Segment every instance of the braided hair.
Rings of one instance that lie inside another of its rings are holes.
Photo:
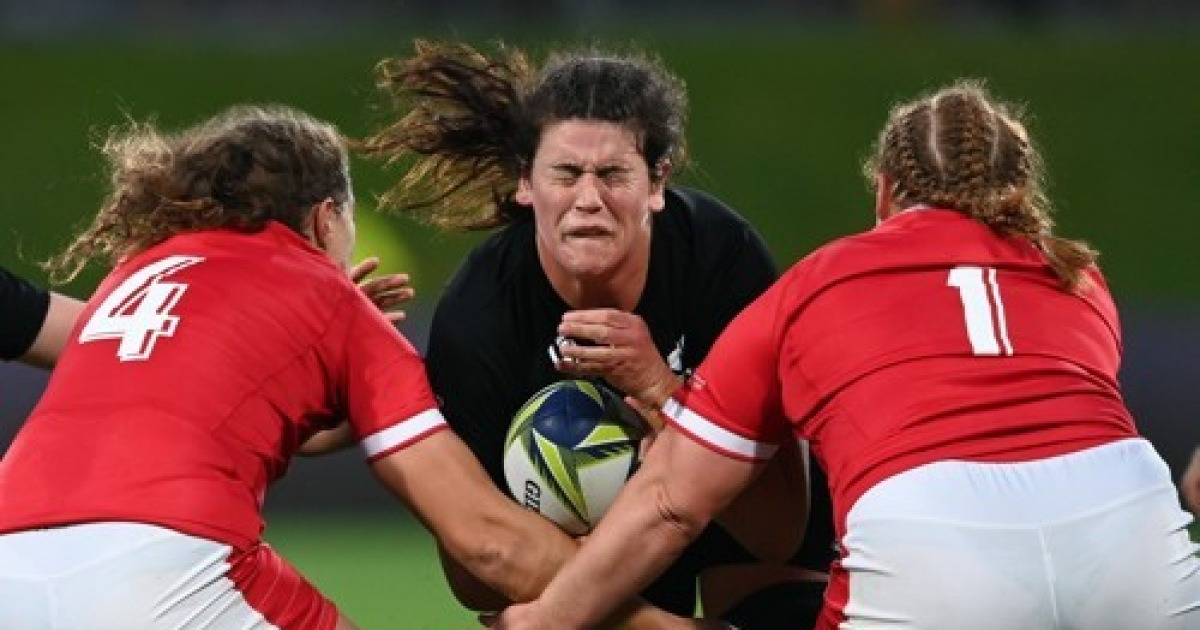
[[[959,211],[983,223],[1005,236],[1027,238],[1042,250],[1065,291],[1078,291],[1083,280],[1082,270],[1095,263],[1098,253],[1083,242],[1053,235],[1052,207],[1044,191],[1044,170],[1039,153],[1035,150],[1022,119],[1024,113],[1016,106],[993,99],[981,81],[963,79],[928,96],[894,107],[877,141],[875,150],[864,166],[864,172],[873,182],[877,173],[885,174],[892,185],[888,193],[894,202],[903,207],[922,204]]]

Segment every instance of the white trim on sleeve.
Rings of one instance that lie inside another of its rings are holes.
[[[716,424],[701,415],[682,405],[672,398],[663,405],[662,411],[674,425],[691,438],[712,449],[730,456],[742,459],[758,460],[771,458],[778,449],[778,445],[756,441],[743,437]]]
[[[447,423],[439,409],[433,408],[417,414],[404,421],[365,437],[360,443],[365,455],[368,459],[386,451],[396,450],[418,440]]]

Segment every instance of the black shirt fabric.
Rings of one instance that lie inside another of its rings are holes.
[[[532,211],[518,210],[516,221],[493,234],[470,253],[443,293],[434,315],[427,354],[429,377],[449,422],[476,455],[498,487],[508,492],[503,475],[503,440],[514,413],[540,388],[567,377],[556,370],[547,351],[557,336],[557,327],[569,307],[553,289],[537,258]],[[778,272],[764,242],[751,225],[718,200],[700,191],[682,188],[668,188],[664,210],[653,215],[651,252],[646,286],[634,312],[643,318],[660,353],[671,368],[682,374],[697,367],[727,323],[774,281]],[[657,606],[690,617],[695,607],[695,576],[707,566],[752,560],[720,526],[711,526],[643,596]],[[824,569],[828,560],[812,565]]]
[[[49,308],[49,292],[0,267],[0,337],[0,359],[11,360],[23,356],[34,342],[43,324]]]

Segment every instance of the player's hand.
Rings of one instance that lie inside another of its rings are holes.
[[[1188,465],[1180,479],[1179,486],[1186,507],[1196,515],[1200,517],[1200,447],[1196,448]]]
[[[397,309],[391,310],[396,306],[412,299],[415,295],[415,290],[410,284],[409,274],[402,273],[390,274],[368,279],[367,277],[379,267],[380,262],[377,257],[368,257],[358,263],[348,271],[350,278],[359,288],[384,314],[389,320],[395,323],[403,321],[406,317],[405,311]]]
[[[565,344],[559,348],[564,360],[558,363],[558,369],[571,375],[604,378],[610,385],[635,398],[646,408],[657,410],[681,382],[664,361],[654,343],[647,326],[639,315],[615,309],[590,309],[565,312],[558,329],[559,334],[567,339],[581,340],[588,343]]]

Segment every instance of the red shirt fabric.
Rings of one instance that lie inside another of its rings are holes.
[[[259,539],[262,529],[261,509],[268,486],[283,475],[298,446],[311,435],[348,417],[370,459],[384,456],[446,426],[428,384],[421,359],[410,344],[327,256],[284,225],[272,223],[258,233],[213,230],[178,235],[123,262],[104,280],[89,303],[39,403],[0,464],[0,532],[73,523],[116,520],[152,523],[245,549]]]
[[[763,458],[791,434],[807,440],[830,480],[838,536],[844,535],[844,517],[857,498],[880,480],[924,464],[949,459],[983,462],[1018,462],[1062,454],[1138,434],[1120,395],[1117,376],[1122,345],[1116,309],[1098,269],[1087,271],[1088,287],[1078,296],[1061,290],[1042,253],[1025,238],[1004,238],[975,220],[952,210],[923,209],[900,213],[870,231],[834,241],[802,260],[732,322],[696,373],[665,409],[673,425],[703,444],[732,457]]]

